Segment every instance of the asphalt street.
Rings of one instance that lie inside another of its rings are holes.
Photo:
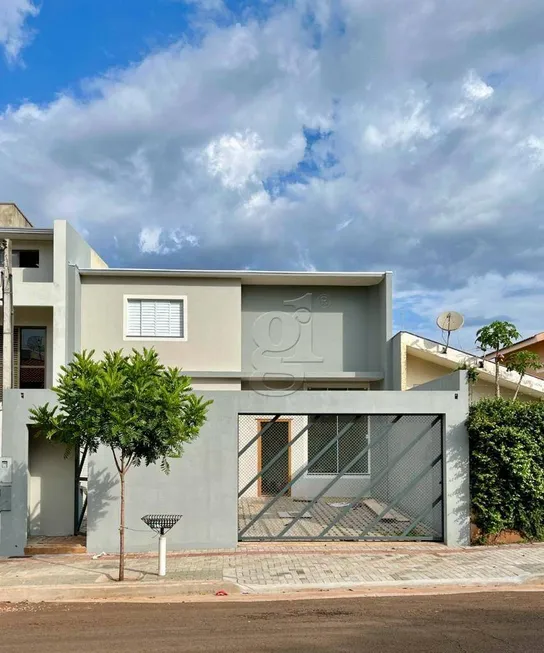
[[[544,651],[544,592],[491,592],[460,595],[362,598],[260,602],[139,603],[0,604],[0,651],[8,653],[64,653],[81,651],[87,653],[189,652],[194,653],[320,652],[327,653],[370,651],[383,653],[430,652],[477,652]]]

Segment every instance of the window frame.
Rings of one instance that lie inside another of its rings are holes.
[[[366,456],[367,460],[367,471],[363,473],[347,471],[339,478],[365,478],[371,476],[371,466],[370,433],[370,415],[366,414],[367,431],[365,447],[369,446]],[[337,465],[336,472],[312,472],[309,466],[306,472],[306,476],[313,478],[333,478],[337,476],[341,470],[340,463],[339,441],[337,440],[336,445],[331,449],[336,451],[336,461]],[[310,428],[308,430],[307,437],[306,466],[310,460],[309,448]],[[338,415],[334,415],[337,419],[337,435],[338,433],[338,418],[344,415],[336,414]]]
[[[12,250],[11,256],[12,260],[12,269],[40,269],[41,265],[42,253],[40,249],[36,247],[17,247]],[[32,252],[37,254],[37,265],[33,266],[24,266],[20,265],[20,253],[27,253]],[[0,254],[0,265],[3,265],[4,261],[4,251],[2,250]],[[16,258],[17,260],[17,264],[15,264]]]
[[[48,365],[47,356],[48,334],[48,330],[46,326],[26,325],[15,325],[14,330],[18,328],[17,343],[17,361],[16,365],[17,369],[17,377],[15,380],[18,389],[28,390],[35,389],[47,389],[47,379]],[[41,388],[21,387],[21,370],[24,368],[28,368],[39,367],[37,366],[22,365],[23,333],[24,329],[33,330],[43,330],[44,334],[44,349],[43,353],[44,357],[43,373],[44,373],[43,387]]]
[[[188,301],[186,295],[153,295],[132,294],[123,296],[123,340],[130,342],[140,341],[143,342],[147,341],[162,342],[186,342],[188,339],[188,329],[187,312]],[[183,329],[183,337],[175,336],[133,336],[127,335],[128,331],[128,308],[129,300],[152,301],[175,301],[182,302],[182,312],[181,310]]]

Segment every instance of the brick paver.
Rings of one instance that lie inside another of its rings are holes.
[[[544,579],[544,544],[449,549],[441,545],[427,543],[386,546],[382,543],[334,543],[325,545],[308,544],[278,545],[241,545],[235,550],[194,551],[169,555],[167,580],[159,580],[156,574],[157,559],[151,555],[128,556],[126,573],[130,579],[145,582],[192,581],[230,581],[238,584],[247,591],[263,591],[286,587],[328,587],[348,585],[456,584],[468,582],[521,581],[541,575]],[[3,559],[0,563],[0,588],[22,585],[74,585],[105,582],[116,576],[116,556],[103,556],[95,560],[90,556],[39,556],[23,559]]]

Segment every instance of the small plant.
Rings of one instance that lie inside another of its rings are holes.
[[[522,381],[526,373],[530,371],[537,370],[543,366],[539,356],[534,352],[521,350],[523,351],[514,352],[506,357],[505,362],[508,371],[514,371],[519,374],[519,378],[513,399],[516,401]]]
[[[495,354],[494,360],[495,366],[495,393],[496,397],[500,397],[499,369],[501,361],[500,350],[504,348],[509,347],[521,336],[514,324],[506,321],[493,321],[492,323],[479,329],[476,335],[476,343],[482,352],[493,351]]]
[[[476,366],[472,364],[467,361],[465,361],[458,366],[457,370],[466,371],[467,375],[467,381],[469,393],[469,402],[472,403],[473,399],[473,388],[479,377],[479,372]]]
[[[178,368],[166,368],[161,364],[155,351],[145,349],[141,352],[135,350],[127,357],[120,351],[106,352],[103,360],[94,361],[92,351],[75,354],[73,361],[63,368],[55,391],[58,398],[58,406],[50,408],[48,404],[30,410],[32,421],[47,438],[64,444],[68,455],[74,449],[85,447],[94,454],[101,445],[110,448],[120,480],[119,581],[124,580],[125,542],[125,478],[130,469],[143,463],[147,465],[159,462],[164,473],[170,472],[168,458],[182,456],[184,444],[195,439],[206,419],[207,407],[211,402],[193,394],[189,377],[183,376]]]

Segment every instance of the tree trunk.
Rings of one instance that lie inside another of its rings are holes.
[[[495,360],[495,395],[498,399],[500,397],[500,393],[499,372],[499,368],[500,364],[499,357],[499,352],[497,349]]]
[[[523,377],[523,375],[520,375],[515,392],[513,399],[515,401],[517,398],[521,384]]]
[[[125,477],[124,460],[122,463],[123,467],[121,468],[120,475],[121,492],[120,497],[120,517],[119,540],[119,581],[124,581],[125,553]]]

